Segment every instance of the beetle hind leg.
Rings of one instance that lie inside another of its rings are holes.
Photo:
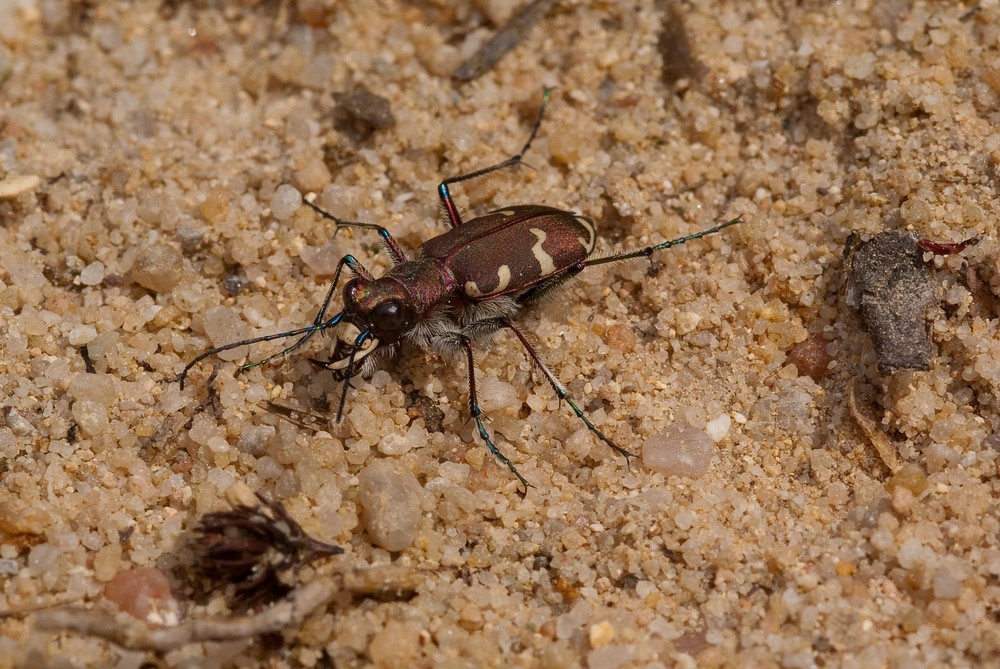
[[[617,445],[597,428],[580,407],[576,404],[551,370],[547,367],[526,337],[514,324],[509,317],[501,317],[477,322],[465,328],[464,332],[475,338],[489,335],[501,329],[507,329],[511,331],[522,345],[531,360],[541,372],[555,392],[558,398],[566,402],[578,418],[583,421],[590,432],[620,455],[625,456],[627,463],[635,454]]]

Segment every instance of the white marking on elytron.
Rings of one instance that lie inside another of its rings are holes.
[[[516,215],[516,212],[512,210],[505,210],[501,211],[495,212],[503,216],[507,217],[511,217]]]
[[[542,230],[537,228],[533,228],[529,230],[539,239],[532,248],[532,252],[536,259],[539,263],[541,272],[540,276],[547,276],[554,273],[556,268],[553,260],[551,256],[543,250],[542,246],[547,237],[546,233]]]
[[[473,281],[467,281],[464,288],[467,295],[471,297],[480,297],[485,294],[478,288],[477,284]]]
[[[508,265],[501,265],[498,270],[498,286],[489,292],[493,294],[501,292],[507,288],[510,282],[511,276],[511,272]],[[481,297],[485,295],[474,281],[467,281],[465,285],[465,293],[471,297]]]
[[[583,237],[577,238],[588,254],[593,251],[596,239],[596,235],[595,228],[592,222],[586,218],[578,215],[575,219],[586,229],[589,234],[589,240],[585,240]]]
[[[495,294],[504,291],[509,285],[511,277],[511,272],[508,265],[501,265],[498,270],[498,285],[494,290]]]

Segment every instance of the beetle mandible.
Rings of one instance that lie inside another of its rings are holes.
[[[345,255],[336,266],[331,284],[313,322],[308,326],[215,347],[192,359],[175,378],[182,386],[189,370],[206,357],[242,346],[296,336],[298,340],[272,356],[240,366],[240,371],[261,365],[299,349],[317,333],[337,327],[337,338],[331,358],[320,363],[343,382],[336,418],[342,418],[351,377],[374,373],[379,357],[393,354],[406,342],[440,353],[464,352],[468,368],[469,412],[486,447],[526,488],[530,485],[510,460],[497,448],[484,424],[477,397],[473,343],[489,339],[502,330],[510,331],[559,397],[597,438],[628,459],[633,454],[615,444],[591,422],[511,319],[520,308],[539,301],[587,267],[646,257],[658,251],[712,234],[741,221],[739,217],[702,231],[643,248],[603,257],[591,257],[597,241],[594,220],[580,214],[540,205],[516,205],[498,209],[468,221],[462,220],[448,186],[479,177],[520,163],[537,135],[551,91],[547,88],[528,140],[519,153],[494,165],[444,180],[437,191],[452,229],[422,244],[417,259],[408,259],[390,233],[381,225],[340,219],[305,199],[305,204],[340,228],[350,227],[377,231],[394,265],[377,279],[353,255]],[[344,286],[342,311],[326,316],[345,266],[353,276]]]

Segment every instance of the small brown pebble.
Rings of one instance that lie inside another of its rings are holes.
[[[916,632],[924,622],[924,616],[922,611],[916,607],[911,607],[902,615],[901,623],[903,630],[909,633]]]
[[[812,334],[803,341],[796,344],[787,352],[787,363],[795,365],[799,373],[809,377],[818,382],[827,375],[829,364],[833,359],[827,351],[828,341],[820,334]]]
[[[731,659],[723,649],[716,647],[708,647],[696,655],[696,664],[699,669],[714,669],[718,667],[722,667],[729,666]]]
[[[396,120],[391,110],[391,104],[388,99],[372,92],[363,86],[358,86],[348,91],[334,93],[333,97],[337,104],[334,114],[334,125],[336,129],[357,141],[365,141],[375,130],[384,130],[395,126]]]
[[[636,336],[631,327],[624,324],[616,324],[609,327],[604,337],[605,343],[611,348],[622,351],[624,353],[630,353],[634,351],[636,344]]]
[[[291,178],[292,184],[302,192],[321,192],[331,181],[331,172],[320,156],[312,156],[299,161]]]
[[[322,28],[328,25],[333,8],[336,3],[326,0],[298,0],[295,4],[299,18],[305,23],[311,27],[316,28]]]
[[[11,498],[0,502],[0,539],[7,540],[10,536],[25,535],[41,535],[51,523],[51,519],[48,514],[37,508],[31,507],[19,499]]]
[[[375,667],[397,667],[412,666],[419,656],[421,643],[419,625],[413,621],[402,622],[398,621],[389,621],[384,628],[373,636],[369,646],[369,655]]]
[[[926,474],[920,465],[913,463],[906,463],[884,484],[887,492],[894,493],[898,487],[906,488],[914,497],[918,496],[926,490],[928,483]]]
[[[926,610],[927,616],[927,620],[938,627],[944,629],[953,629],[958,622],[959,614],[955,603],[951,601],[938,599],[929,604]]]
[[[593,625],[589,629],[588,634],[591,648],[600,648],[608,645],[614,640],[616,633],[614,626],[609,621],[602,621]]]
[[[856,566],[852,563],[847,561],[839,561],[836,567],[836,573],[840,576],[849,576],[853,574],[856,570]]]
[[[674,643],[677,652],[695,655],[707,648],[709,645],[706,639],[706,633],[703,629],[696,631],[690,631],[686,632],[676,639]]]
[[[208,223],[216,223],[224,219],[228,211],[230,202],[230,193],[226,189],[217,187],[210,190],[205,200],[199,206],[199,213],[204,221]]]

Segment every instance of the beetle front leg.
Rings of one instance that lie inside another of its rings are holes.
[[[308,200],[302,201],[322,217],[334,222],[337,230],[343,227],[350,227],[373,230],[377,232],[387,251],[391,257],[395,265],[401,264],[407,260],[406,256],[386,228],[373,223],[369,223],[343,220],[329,213]]]
[[[492,455],[509,469],[524,487],[522,495],[526,495],[528,487],[533,487],[518,471],[513,463],[498,448],[491,439],[482,419],[482,412],[477,399],[472,340],[463,334],[457,334],[457,343],[466,350],[469,378],[469,409],[470,415],[477,425],[480,437],[484,442]]]
[[[244,346],[291,337],[300,337],[292,345],[262,360],[241,365],[239,369],[245,371],[286,355],[300,348],[318,332],[331,328],[339,324],[344,314],[343,310],[327,320],[326,315],[329,305],[336,290],[342,271],[345,266],[356,274],[368,275],[367,271],[352,255],[345,255],[338,263],[329,289],[313,322],[310,326],[242,340],[209,349],[188,362],[180,373],[162,381],[167,382],[177,381],[183,390],[188,372],[201,361],[213,355]]]
[[[281,357],[286,356],[304,346],[316,333],[330,328],[338,324],[344,312],[341,312],[332,319],[326,321],[326,314],[337,288],[342,271],[345,266],[353,273],[367,275],[367,271],[352,255],[347,254],[339,261],[329,288],[311,326],[303,331],[306,333],[290,346],[261,360],[248,363],[240,366],[240,371],[246,371],[255,367],[261,366]],[[282,335],[279,333],[275,338]]]

